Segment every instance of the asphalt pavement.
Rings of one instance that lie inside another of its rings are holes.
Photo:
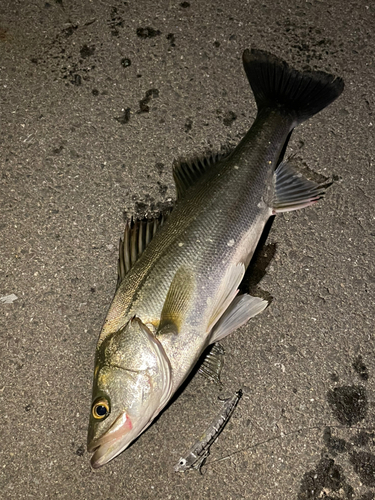
[[[3,499],[235,499],[274,500],[341,499],[368,500],[375,499],[374,199],[375,5],[370,2],[333,0],[300,2],[239,0],[139,1],[1,0],[0,5],[0,119],[1,123],[0,212],[0,486]],[[254,289],[273,297],[269,308],[221,342],[226,352],[221,388],[196,374],[176,400],[130,448],[100,470],[92,471],[86,445],[95,345],[116,285],[118,243],[127,217],[157,211],[175,199],[172,160],[235,146],[251,125],[257,109],[240,60],[244,49],[254,47],[275,53],[297,68],[327,71],[345,79],[345,91],[337,101],[294,131],[286,151],[310,177],[332,182],[324,199],[311,208],[276,216],[256,266],[261,279]],[[173,467],[220,409],[219,396],[229,396],[242,387],[244,394],[227,427],[213,446],[202,472],[175,473]]]

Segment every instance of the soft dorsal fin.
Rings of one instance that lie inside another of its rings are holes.
[[[275,193],[273,203],[273,212],[277,213],[295,210],[307,207],[313,204],[323,197],[325,193],[324,188],[328,185],[319,185],[314,182],[307,179],[299,173],[287,162],[281,162],[277,168],[274,175],[275,189]]]
[[[156,215],[154,218],[146,218],[146,217],[139,219],[131,217],[126,223],[123,238],[120,239],[119,246],[118,273],[117,289],[120,284],[128,272],[143,252],[158,230],[163,224],[168,217],[172,209],[169,210]]]
[[[177,192],[177,199],[181,199],[187,190],[199,180],[209,168],[211,168],[229,154],[226,153],[215,153],[217,154],[208,155],[189,160],[176,160],[173,164],[173,176],[175,181]]]

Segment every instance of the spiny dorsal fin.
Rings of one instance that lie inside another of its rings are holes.
[[[119,246],[118,273],[117,289],[120,284],[128,272],[143,252],[158,230],[163,224],[168,217],[172,209],[158,214],[152,218],[140,218],[140,219],[131,217],[126,223],[123,238],[120,239]]]
[[[195,159],[187,160],[181,159],[173,163],[173,176],[175,181],[177,192],[177,200],[181,199],[187,190],[201,178],[207,170],[215,165],[229,154],[224,152],[225,153],[219,153],[193,158]]]
[[[295,210],[306,207],[313,204],[323,197],[325,193],[324,188],[330,184],[319,185],[314,182],[307,179],[301,174],[296,171],[288,162],[281,162],[277,168],[274,175],[275,189],[273,204],[272,208],[274,213],[278,213]]]

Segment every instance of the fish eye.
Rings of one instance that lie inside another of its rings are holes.
[[[93,417],[97,420],[102,420],[108,416],[110,412],[110,409],[108,401],[104,399],[100,399],[100,400],[95,401],[92,406],[92,413]]]

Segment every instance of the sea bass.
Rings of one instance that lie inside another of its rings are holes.
[[[326,107],[340,95],[344,88],[343,80],[322,72],[298,72],[273,55],[254,49],[243,53],[244,68],[255,97],[258,111],[253,125],[235,149],[227,156],[215,156],[174,164],[174,173],[177,192],[177,202],[165,221],[160,218],[127,223],[120,250],[118,287],[101,331],[96,350],[92,403],[88,436],[88,451],[93,453],[91,464],[96,469],[111,460],[130,445],[154,420],[186,378],[207,346],[223,338],[268,306],[267,301],[246,294],[238,295],[238,288],[268,219],[275,213],[306,207],[318,201],[323,193],[321,187],[297,174],[287,163],[279,163],[280,156],[294,127]]]

